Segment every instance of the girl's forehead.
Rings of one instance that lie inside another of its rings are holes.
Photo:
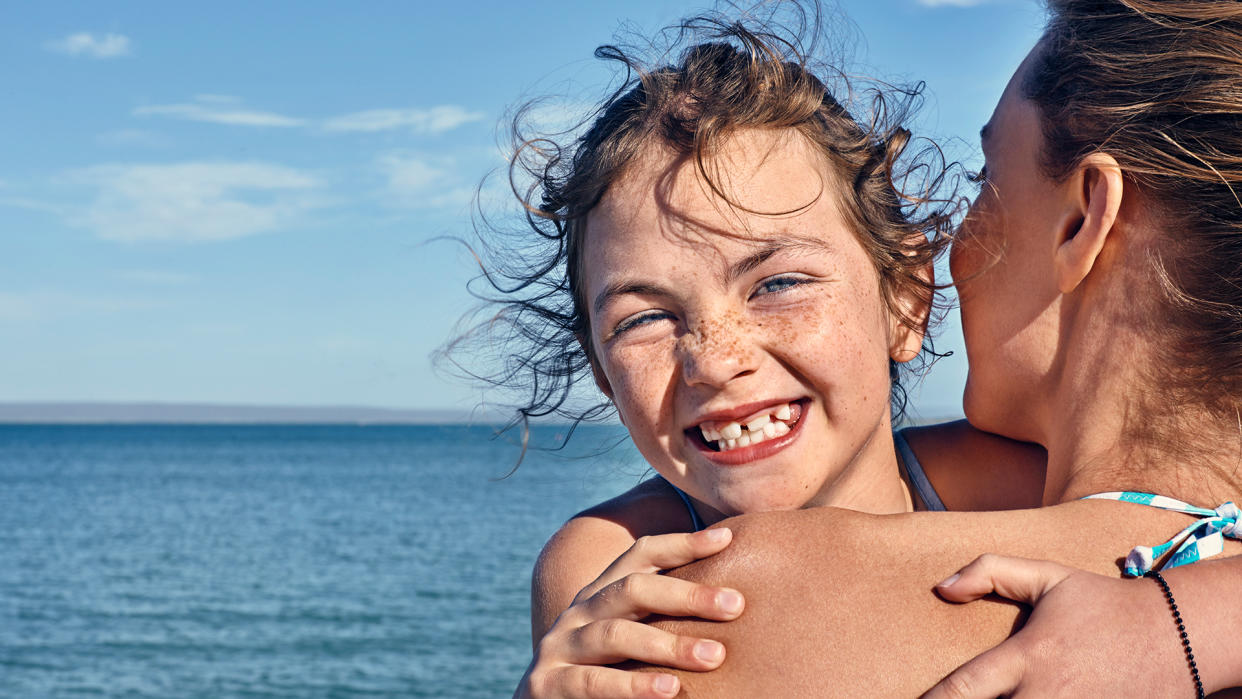
[[[726,139],[699,160],[691,154],[676,154],[657,142],[645,149],[628,165],[588,217],[589,228],[653,226],[684,233],[718,234],[728,237],[765,237],[811,225],[810,220],[837,213],[839,188],[823,155],[793,129],[741,131]]]
[[[736,136],[701,167],[691,158],[662,151],[644,153],[588,216],[583,242],[585,278],[597,280],[636,273],[687,275],[692,268],[700,271],[733,266],[743,260],[763,260],[777,254],[783,257],[829,251],[843,262],[860,260],[861,247],[848,218],[841,214],[840,189],[831,181],[825,160],[800,137],[790,139],[779,133],[761,132]]]

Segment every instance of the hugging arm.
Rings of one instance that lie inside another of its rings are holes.
[[[604,665],[633,658],[691,670],[710,670],[723,659],[724,650],[716,641],[676,636],[636,621],[654,613],[696,616],[712,619],[731,619],[741,612],[743,600],[736,592],[662,576],[657,572],[717,553],[731,542],[731,531],[722,527],[691,534],[670,534],[641,537],[605,571],[574,594],[571,589],[589,570],[598,570],[599,551],[615,550],[608,540],[615,530],[597,520],[583,518],[572,521],[547,545],[537,565],[532,586],[532,633],[535,646],[534,658],[515,693],[515,697],[671,697],[679,690],[676,678],[670,675],[627,672]]]
[[[1163,688],[1188,697],[1194,690],[1192,677],[1168,601],[1154,580],[1118,580],[1047,562],[1000,556],[986,556],[976,560],[938,589],[947,600],[969,602],[991,593],[1035,605],[1028,624],[1014,636],[962,666],[924,696],[928,699],[988,698],[998,696],[1105,696],[1113,692],[1120,677],[1138,694]],[[1206,693],[1242,685],[1242,656],[1236,642],[1236,630],[1242,627],[1242,606],[1234,603],[1242,576],[1242,556],[1179,567],[1163,573],[1178,605]],[[1074,668],[1109,668],[1108,672],[1066,672]]]

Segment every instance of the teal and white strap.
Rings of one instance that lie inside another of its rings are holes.
[[[1125,574],[1134,577],[1141,576],[1154,569],[1154,562],[1176,547],[1175,551],[1159,569],[1167,569],[1196,562],[1223,552],[1225,537],[1242,540],[1242,527],[1239,523],[1239,518],[1242,513],[1233,502],[1227,502],[1214,509],[1201,508],[1175,499],[1157,495],[1125,491],[1102,493],[1087,496],[1081,499],[1101,499],[1135,503],[1194,515],[1200,518],[1180,532],[1167,542],[1154,547],[1136,546],[1125,558]]]

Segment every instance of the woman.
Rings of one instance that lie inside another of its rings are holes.
[[[1116,579],[1119,558],[1134,545],[1163,542],[1190,521],[1182,514],[1129,503],[1079,498],[1110,490],[1140,491],[1209,506],[1236,499],[1242,488],[1235,466],[1242,457],[1238,399],[1242,370],[1242,101],[1242,3],[1188,0],[1052,0],[1047,31],[1012,79],[983,133],[985,179],[952,256],[970,362],[964,411],[976,427],[1046,446],[1049,461],[1042,509],[1002,513],[925,513],[880,517],[832,509],[747,516],[729,522],[735,541],[724,553],[676,572],[687,580],[724,582],[746,594],[747,613],[725,625],[670,620],[657,625],[682,635],[715,637],[728,648],[728,659],[716,672],[680,676],[683,692],[700,696],[841,695],[913,696],[1013,631],[1019,607],[994,601],[949,607],[933,593],[933,585],[985,551],[1051,559]],[[1163,669],[1159,685],[1126,686],[1129,693],[1179,695],[1229,686],[1234,668],[1218,643],[1198,648],[1193,672],[1171,617],[1146,615],[1133,621],[1136,627],[1166,627],[1168,642],[1143,650],[1148,664]],[[1117,581],[1150,603],[1143,609],[1160,609],[1165,595],[1154,581]],[[1062,669],[1062,678],[1108,674],[1111,669],[1088,665]],[[1234,555],[1240,546],[1231,540],[1223,550]]]

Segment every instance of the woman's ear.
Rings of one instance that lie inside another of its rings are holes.
[[[1061,293],[1068,294],[1075,290],[1091,271],[1116,223],[1122,200],[1124,183],[1119,163],[1107,153],[1093,153],[1085,158],[1074,171],[1066,185],[1073,205],[1062,227],[1054,263],[1057,284]]]

